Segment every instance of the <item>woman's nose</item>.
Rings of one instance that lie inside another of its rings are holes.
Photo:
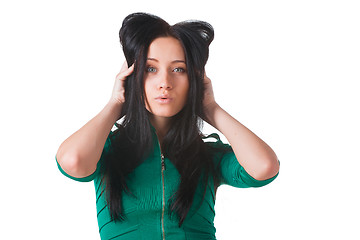
[[[166,73],[161,74],[159,83],[159,89],[167,89],[167,90],[172,88],[171,80],[169,74],[165,72]]]

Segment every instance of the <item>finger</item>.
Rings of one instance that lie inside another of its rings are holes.
[[[123,69],[122,67],[122,71],[115,77],[119,80],[125,80],[127,76],[128,76],[133,72],[134,68],[134,64],[132,64],[128,69],[126,62],[123,64],[123,68],[125,64],[125,68]]]
[[[130,67],[125,70],[124,73],[126,77],[128,76],[133,72],[134,68],[134,62]]]
[[[124,71],[124,70],[128,69],[127,61],[124,61],[124,62],[121,68],[120,72]]]
[[[204,72],[204,80],[210,80],[206,73],[205,69]]]
[[[208,83],[211,82],[210,78],[208,78],[205,74],[204,77],[204,83]]]

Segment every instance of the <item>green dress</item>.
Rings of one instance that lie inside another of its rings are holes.
[[[215,202],[215,188],[213,178],[209,177],[206,193],[202,204],[200,205],[203,193],[198,186],[194,199],[193,204],[185,220],[181,227],[178,226],[178,220],[170,215],[168,207],[166,203],[176,191],[179,183],[180,176],[177,170],[170,160],[166,158],[162,159],[158,141],[155,131],[153,132],[154,140],[153,150],[149,157],[128,176],[128,186],[134,196],[123,193],[123,204],[125,217],[125,221],[112,221],[109,213],[101,180],[102,176],[100,173],[100,164],[111,152],[110,134],[105,144],[103,152],[96,171],[92,175],[82,178],[76,178],[69,175],[58,165],[60,171],[66,176],[77,181],[86,182],[94,180],[96,199],[97,216],[100,236],[104,240],[146,240],[199,240],[203,239],[209,240],[216,239],[214,223],[215,212],[214,208]],[[219,171],[221,178],[221,184],[227,184],[238,188],[259,187],[266,185],[275,179],[277,175],[270,179],[262,181],[257,180],[250,176],[238,162],[232,150],[231,151],[224,154],[215,154],[214,161],[216,166],[216,162],[221,161],[220,166],[215,170]],[[214,144],[221,147],[230,147],[226,144],[223,144],[217,135],[217,142],[206,142],[206,144]]]

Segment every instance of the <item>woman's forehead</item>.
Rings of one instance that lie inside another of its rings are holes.
[[[173,37],[159,37],[161,38],[157,38],[150,44],[147,57],[149,61],[150,60],[161,62],[165,61],[166,62],[185,62],[185,55],[184,50],[179,40]]]

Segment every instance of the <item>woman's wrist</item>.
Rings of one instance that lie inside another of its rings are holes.
[[[205,119],[204,120],[211,125],[216,128],[216,122],[215,120],[216,112],[222,108],[214,101],[215,102],[211,103],[204,107],[205,117]]]
[[[121,113],[123,105],[124,104],[120,102],[112,99],[106,104],[105,109],[107,109],[108,115],[109,113],[112,117],[114,121],[114,123],[119,119],[121,118]]]

